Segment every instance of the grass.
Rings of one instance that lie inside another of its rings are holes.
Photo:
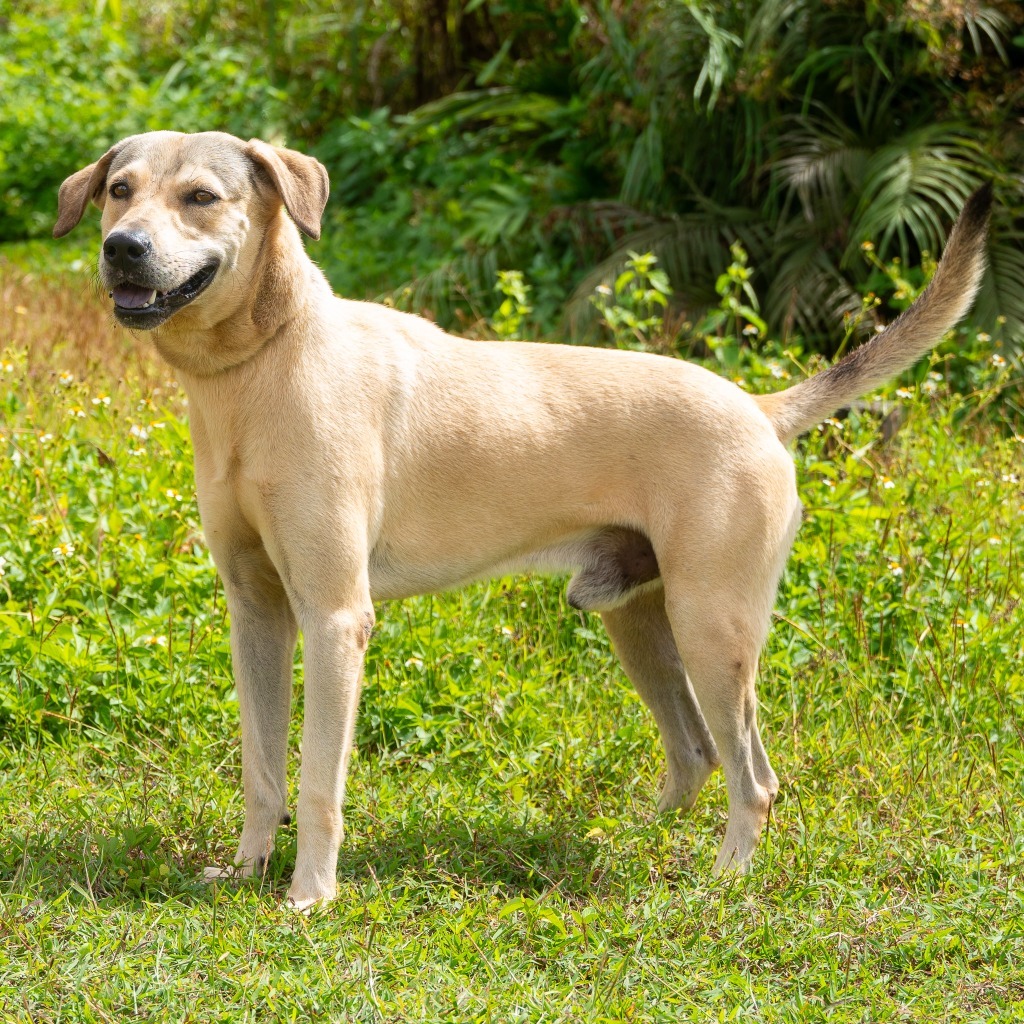
[[[716,773],[690,817],[652,816],[662,759],[653,723],[617,665],[598,620],[567,608],[558,579],[510,579],[379,608],[350,780],[337,902],[306,919],[281,907],[295,853],[294,826],[283,829],[267,877],[241,885],[203,885],[201,867],[229,859],[242,820],[237,713],[230,672],[225,607],[197,520],[183,398],[140,343],[112,327],[88,284],[73,276],[56,283],[6,267],[0,280],[0,818],[0,1019],[39,1022],[307,1020],[509,1022],[1018,1020],[1024,1012],[1024,611],[1020,605],[1024,518],[1024,430],[1000,397],[1013,392],[1010,367],[948,357],[918,371],[900,399],[910,421],[886,444],[874,416],[858,413],[809,435],[796,450],[806,511],[761,669],[762,728],[783,789],[750,876],[716,881],[708,874],[725,822],[725,785]],[[966,398],[947,388],[950,375],[975,381]]]

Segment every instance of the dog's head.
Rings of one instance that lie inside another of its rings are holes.
[[[54,237],[64,236],[78,223],[91,199],[102,211],[102,245],[99,260],[100,280],[112,296],[116,318],[131,329],[155,329],[188,306],[196,326],[216,322],[237,308],[246,290],[238,282],[251,278],[267,228],[283,206],[301,231],[317,239],[328,190],[327,170],[313,158],[257,140],[244,141],[220,132],[189,134],[162,131],[128,137],[114,146],[97,161],[67,178],[60,188]]]

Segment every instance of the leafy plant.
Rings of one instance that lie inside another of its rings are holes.
[[[663,325],[663,314],[671,294],[667,276],[661,269],[656,267],[657,259],[652,253],[639,254],[630,251],[623,270],[615,277],[613,285],[602,284],[597,287],[591,301],[600,314],[600,323],[609,333],[615,347],[645,350],[650,347],[652,339],[661,332]]]
[[[502,297],[502,302],[491,317],[491,328],[498,339],[507,340],[519,338],[525,321],[533,309],[529,303],[529,287],[521,271],[499,271],[495,289]]]
[[[899,256],[906,265],[939,251],[948,226],[972,188],[995,176],[999,198],[989,276],[978,307],[982,323],[1004,314],[1009,336],[1024,335],[1020,233],[1024,194],[1008,168],[1020,157],[1008,116],[1022,96],[1020,79],[1006,66],[1021,11],[1007,4],[972,7],[969,16],[944,5],[922,14],[920,5],[898,2],[886,7],[814,0],[772,0],[749,6],[692,1],[665,5],[597,6],[569,46],[579,83],[571,102],[552,107],[510,82],[493,111],[494,88],[463,92],[456,103],[433,105],[429,120],[444,112],[452,131],[468,130],[483,117],[505,118],[508,145],[556,156],[567,173],[560,190],[526,194],[532,213],[524,217],[522,192],[507,200],[500,246],[534,245],[523,230],[541,220],[567,224],[571,242],[592,270],[581,275],[569,304],[568,321],[573,330],[585,330],[594,287],[622,265],[629,251],[655,252],[688,316],[715,304],[714,280],[738,240],[757,266],[763,318],[773,330],[834,349],[846,318],[859,312],[864,273],[857,247],[871,238],[884,258]],[[999,97],[989,104],[965,84],[977,77]]]
[[[759,302],[751,282],[752,272],[748,265],[748,256],[740,243],[735,243],[731,246],[732,262],[724,273],[718,276],[715,289],[720,298],[719,307],[706,315],[698,327],[698,333],[703,336],[715,335],[737,339],[741,336],[755,339],[767,333],[767,326],[759,313]]]

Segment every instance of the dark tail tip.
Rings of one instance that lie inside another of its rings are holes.
[[[993,203],[993,187],[990,181],[980,186],[967,200],[961,213],[959,220],[971,234],[985,230],[991,211]]]

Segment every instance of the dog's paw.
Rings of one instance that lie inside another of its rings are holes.
[[[294,897],[289,895],[285,900],[284,905],[290,911],[301,914],[305,916],[310,916],[317,910],[327,906],[333,897],[329,896],[311,897]]]
[[[731,877],[736,878],[750,874],[752,870],[752,859],[748,857],[744,859],[739,858],[735,849],[726,850],[722,849],[719,854],[712,869],[712,877],[727,879]]]
[[[308,915],[319,906],[325,906],[337,896],[337,883],[332,873],[320,875],[313,873],[304,876],[302,872],[297,870],[285,900],[285,905],[288,909]]]
[[[208,866],[203,869],[203,880],[208,883],[217,881],[234,880],[238,880],[246,877],[245,869],[240,866],[231,865],[226,867]]]
[[[659,794],[657,804],[658,812],[662,814],[675,811],[686,812],[692,809],[696,802],[703,780],[694,778],[691,772],[691,778],[683,778],[670,774],[666,776]]]

